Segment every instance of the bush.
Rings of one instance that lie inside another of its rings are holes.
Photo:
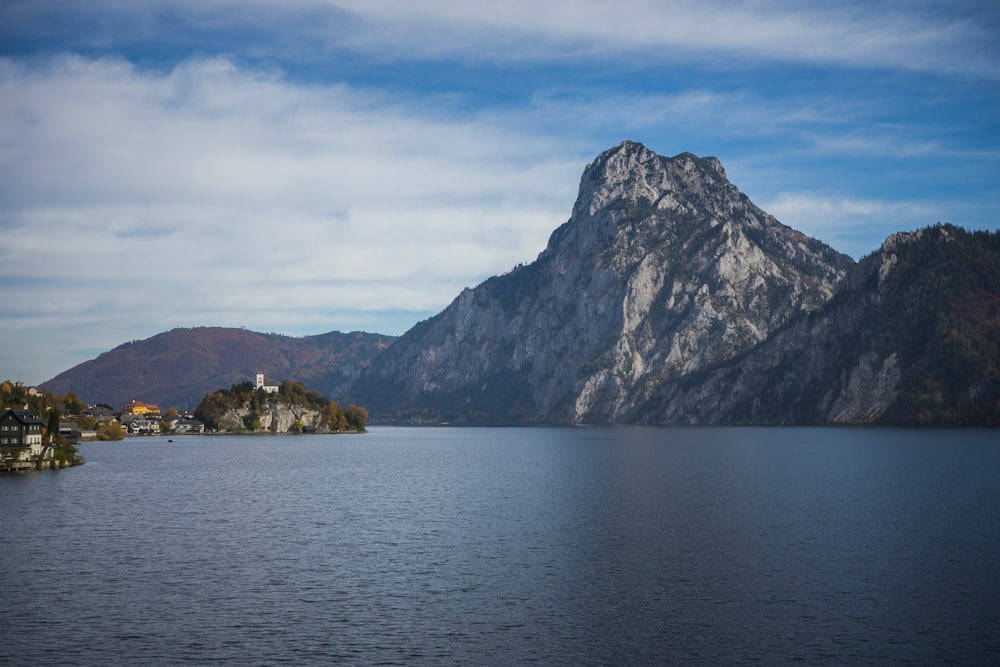
[[[106,422],[98,425],[97,432],[97,439],[103,441],[116,441],[123,440],[126,432],[124,427],[119,422]]]

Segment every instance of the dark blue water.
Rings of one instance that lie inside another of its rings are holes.
[[[829,429],[376,429],[364,436],[176,437],[84,444],[85,467],[0,477],[0,665],[233,665],[384,664],[506,665],[777,664],[793,662],[840,664],[997,664],[1000,659],[1000,440],[996,432]]]

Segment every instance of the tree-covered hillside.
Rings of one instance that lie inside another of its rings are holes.
[[[894,246],[896,262],[882,287],[882,307],[876,333],[880,347],[898,351],[902,374],[897,401],[882,418],[883,422],[906,424],[999,426],[1000,422],[1000,233],[970,232],[951,225],[940,225],[916,233],[920,238]]]
[[[85,402],[120,406],[134,398],[166,408],[191,409],[205,394],[252,377],[260,370],[272,377],[295,377],[327,396],[343,396],[345,387],[376,356],[395,339],[389,336],[359,332],[346,333],[334,332],[301,338],[234,328],[199,327],[174,329],[146,339],[126,343],[62,373],[44,384],[52,392],[64,392],[74,389]]]

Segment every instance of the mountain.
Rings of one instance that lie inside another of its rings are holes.
[[[858,262],[776,221],[730,183],[719,160],[687,153],[665,158],[634,142],[625,142],[599,155],[584,171],[570,219],[554,231],[538,259],[462,292],[441,314],[419,323],[400,338],[355,332],[299,338],[220,328],[179,329],[123,345],[44,383],[55,394],[75,389],[83,400],[121,405],[134,398],[163,406],[194,407],[206,393],[251,379],[258,369],[274,380],[293,379],[344,404],[351,402],[368,408],[372,422],[511,424],[550,423],[1000,425],[1000,235],[944,225],[891,235],[879,249]]]
[[[645,407],[670,383],[739,357],[804,315],[824,307],[854,264],[850,258],[777,222],[730,183],[719,160],[685,153],[670,158],[659,156],[636,142],[626,142],[602,154],[585,169],[570,220],[555,230],[538,260],[464,291],[442,313],[415,326],[369,365],[350,390],[351,399],[367,407],[374,419],[431,420],[482,423],[603,423],[643,419]]]
[[[746,423],[753,424],[878,423],[899,425],[1000,426],[1000,234],[983,232],[971,233],[951,225],[941,225],[914,232],[891,235],[877,252],[856,264],[834,298],[820,310],[799,318],[758,347],[726,363],[666,384],[623,419],[645,423]]]
[[[106,403],[117,408],[133,399],[159,404],[163,410],[172,407],[193,409],[207,393],[253,379],[258,369],[274,381],[295,380],[330,397],[340,396],[346,387],[381,350],[392,343],[394,337],[360,332],[346,333],[335,332],[299,338],[232,328],[201,327],[174,329],[147,339],[126,343],[62,373],[44,383],[45,388],[57,394],[73,390],[87,403]]]

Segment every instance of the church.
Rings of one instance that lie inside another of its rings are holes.
[[[265,378],[264,372],[256,372],[256,377],[255,390],[262,390],[266,393],[279,393],[279,385]]]

